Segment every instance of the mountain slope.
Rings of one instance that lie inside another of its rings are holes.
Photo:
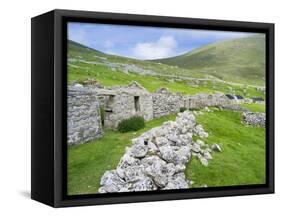
[[[68,40],[68,50],[72,52],[88,53],[100,55],[107,55],[99,51],[92,48],[90,48],[84,45],[71,40]]]
[[[205,75],[198,73],[194,76],[193,72],[187,69],[178,68],[173,66],[157,63],[151,61],[141,60],[131,58],[115,55],[104,53],[95,49],[91,48],[79,43],[69,40],[68,41],[68,63],[73,66],[74,65],[84,65],[86,64],[91,67],[102,66],[109,68],[113,70],[127,73],[129,72],[142,75],[153,75],[162,76],[168,78],[179,76],[201,78],[205,78]]]
[[[109,87],[119,85],[126,85],[135,80],[149,91],[153,92],[160,88],[165,87],[174,92],[181,92],[186,94],[207,93],[231,93],[249,97],[252,96],[259,96],[263,97],[264,93],[252,86],[241,84],[231,84],[220,81],[215,77],[213,77],[206,73],[202,74],[196,70],[191,70],[164,64],[160,64],[155,62],[139,60],[115,55],[107,54],[72,41],[68,41],[68,51],[67,56],[68,70],[67,77],[68,83],[77,82],[82,84],[89,79],[94,80],[102,85]]]
[[[264,84],[265,70],[265,38],[262,34],[249,37],[236,39],[224,41],[208,45],[182,55],[170,58],[155,60],[154,61],[187,69],[192,70],[196,73],[198,72],[215,76],[224,80],[237,82],[257,84],[262,85]]]

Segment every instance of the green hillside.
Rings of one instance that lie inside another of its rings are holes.
[[[86,55],[91,55],[95,54],[101,56],[105,56],[107,55],[103,53],[94,49],[90,48],[86,46],[71,40],[68,40],[68,51],[71,52],[80,53]]]
[[[157,62],[172,65],[191,70],[194,70],[194,74],[198,72],[215,76],[221,79],[234,82],[249,83],[256,85],[264,85],[265,73],[265,35],[256,35],[249,37],[229,40],[223,41],[205,46],[180,56],[164,59],[156,60]]]
[[[173,92],[181,92],[186,94],[207,93],[229,93],[241,95],[246,97],[259,96],[264,97],[264,93],[256,88],[245,84],[231,84],[218,81],[217,77],[204,72],[200,72],[196,69],[184,69],[180,67],[150,61],[146,61],[123,57],[114,55],[110,55],[69,40],[68,43],[68,83],[76,82],[81,83],[88,79],[93,79],[105,86],[126,85],[136,80],[139,83],[149,91],[153,92],[162,87],[166,87]]]

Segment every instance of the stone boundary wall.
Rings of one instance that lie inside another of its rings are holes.
[[[165,115],[174,114],[179,112],[181,107],[185,107],[186,109],[190,109],[203,108],[207,106],[211,106],[228,105],[233,103],[232,100],[228,99],[225,95],[221,94],[204,94],[188,95],[184,95],[167,92],[163,92],[161,93],[153,93],[153,117],[155,118],[160,117]]]
[[[184,98],[182,95],[169,93],[154,93],[152,94],[153,104],[153,117],[156,118],[167,115],[172,114],[178,113],[180,110],[180,108],[185,106]]]
[[[68,89],[67,103],[68,105],[67,118],[68,116],[67,123],[67,137],[68,145],[74,145],[84,143],[92,140],[101,137],[103,133],[101,123],[101,117],[99,107],[99,102],[96,96],[91,89],[83,87],[75,86],[69,86]]]

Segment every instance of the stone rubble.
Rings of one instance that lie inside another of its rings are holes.
[[[157,190],[180,189],[189,188],[193,182],[186,179],[184,172],[187,164],[191,159],[192,156],[197,157],[204,166],[208,166],[208,162],[212,159],[211,153],[212,149],[200,139],[193,141],[193,136],[204,138],[208,137],[208,133],[206,133],[201,125],[197,125],[194,114],[190,111],[186,111],[178,114],[176,120],[165,122],[162,126],[153,128],[140,136],[132,140],[132,146],[127,148],[116,169],[110,171],[106,171],[102,177],[100,183],[99,193],[116,192],[146,191]],[[216,149],[221,150],[219,146],[216,143]]]
[[[245,112],[249,111],[249,110],[238,105],[222,105],[224,106],[220,106],[221,111],[222,110],[226,110],[237,111]]]
[[[265,113],[259,112],[243,112],[242,115],[242,121],[244,124],[251,125],[257,127],[265,127],[266,120],[266,116]]]

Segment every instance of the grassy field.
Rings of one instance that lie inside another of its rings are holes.
[[[104,136],[100,139],[84,144],[78,146],[68,147],[68,194],[72,195],[81,194],[85,194],[96,193],[99,187],[100,179],[106,170],[115,169],[120,159],[123,155],[125,151],[126,146],[130,144],[132,138],[134,138],[138,136],[149,129],[154,127],[159,126],[166,121],[175,119],[175,115],[170,115],[147,122],[145,128],[136,132],[120,133],[116,131],[106,131]]]
[[[221,145],[223,153],[213,153],[213,160],[210,161],[208,167],[204,167],[197,159],[193,158],[187,167],[186,172],[187,178],[195,181],[194,187],[199,187],[203,185],[212,186],[222,186],[265,183],[265,129],[252,127],[241,124],[240,113],[229,111],[214,111],[197,117],[197,122],[203,125],[205,129],[210,135],[206,142],[210,144],[217,143]],[[105,135],[100,139],[81,145],[68,148],[68,190],[69,194],[81,194],[96,193],[99,187],[99,180],[106,170],[115,169],[131,139],[156,126],[160,126],[164,121],[176,119],[174,114],[147,122],[145,129],[132,133],[121,133],[114,131],[106,131]]]
[[[209,144],[217,143],[221,145],[223,151],[220,153],[212,153],[213,159],[209,161],[209,167],[203,167],[197,158],[192,158],[191,162],[187,165],[186,174],[187,178],[195,182],[193,187],[200,187],[206,184],[208,187],[215,186],[229,186],[236,185],[259,184],[265,184],[265,129],[242,125],[241,120],[240,113],[229,111],[215,111],[197,117],[197,122],[203,125],[204,129],[209,133],[209,137],[204,141]]]

